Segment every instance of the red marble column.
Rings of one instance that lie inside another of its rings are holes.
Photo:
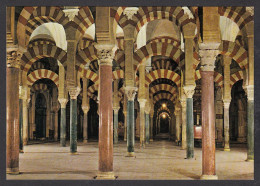
[[[16,61],[16,52],[7,55],[6,84],[7,82],[6,91],[6,145],[6,173],[9,174],[19,174],[19,107],[16,105],[19,105],[19,66],[17,66]]]
[[[214,104],[214,72],[212,71],[202,71],[201,74],[201,79],[202,83],[201,88],[201,101],[202,123],[202,134],[203,132],[202,139],[202,175],[216,175],[215,162],[215,125]]]
[[[112,98],[112,56],[112,50],[106,49],[102,49],[102,44],[98,50],[99,62],[100,62],[99,67],[99,82],[100,80],[99,89],[99,172],[96,179],[114,179],[113,166],[113,121]]]

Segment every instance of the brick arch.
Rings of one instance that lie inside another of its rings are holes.
[[[113,80],[122,79],[124,78],[124,71],[120,69],[119,70],[115,70],[111,73],[113,73],[112,76]]]
[[[59,47],[51,45],[39,45],[28,48],[27,52],[23,54],[22,58],[21,59],[21,70],[22,70],[27,73],[31,67],[34,62],[38,60],[46,57],[50,57],[54,58],[58,60],[64,65],[66,64],[64,64],[66,61],[67,57],[67,53]]]
[[[173,94],[178,93],[177,90],[177,88],[171,85],[167,84],[158,84],[150,88],[150,94],[152,94],[152,95],[161,90],[164,90],[172,93]]]
[[[214,81],[217,85],[218,86],[222,88],[223,88],[224,84],[223,85],[224,77],[222,76],[223,75],[217,72],[214,72]],[[195,81],[201,79],[201,70],[199,69],[200,70],[196,70],[195,73]]]
[[[124,69],[125,63],[124,65],[125,57],[124,51],[117,49],[119,50],[116,50],[115,54],[114,59],[117,63],[118,65],[119,63],[120,67]]]
[[[178,97],[173,95],[174,94],[166,93],[160,93],[156,95],[153,97],[153,102],[155,103],[160,100],[162,99],[166,99],[171,101],[174,102],[175,102],[175,98]]]
[[[234,73],[230,76],[230,87],[232,88],[235,83],[240,80],[243,80],[244,79],[243,75],[243,71],[241,70],[239,71],[238,71]]]
[[[27,77],[27,83],[28,87],[32,87],[32,86],[36,81],[40,79],[44,79],[44,78],[52,80],[56,85],[58,88],[59,86],[59,78],[58,74],[55,73],[55,72],[45,69],[38,69],[40,70],[36,70],[30,73]]]
[[[156,70],[151,72],[145,76],[145,86],[148,87],[150,83],[157,79],[161,78],[165,78],[173,81],[177,86],[178,87],[180,87],[180,79],[181,79],[180,75],[179,75],[173,71],[162,69],[158,69],[160,70]]]
[[[48,86],[45,84],[42,83],[38,84],[34,84],[31,89],[31,94],[35,92],[40,90],[44,91],[48,90]]]
[[[220,15],[220,16],[224,16],[230,19],[236,23],[241,31],[245,37],[247,32],[246,28],[246,25],[254,19],[252,15],[243,8],[239,7],[220,7],[219,6],[218,11]]]
[[[222,40],[222,41],[219,47],[220,54],[225,55],[226,55],[232,58],[237,62],[241,69],[247,69],[248,67],[248,52],[241,46],[240,46],[236,43],[230,41]]]
[[[79,9],[78,16],[77,14],[74,18],[73,24],[74,23],[72,26],[76,28],[76,36],[78,36],[79,37],[84,35],[88,27],[92,25],[94,23],[94,19],[92,13],[89,8],[88,6],[84,6]]]
[[[139,65],[141,64],[147,59],[152,56],[155,56],[160,55],[172,58],[179,66],[180,62],[182,64],[184,64],[184,53],[179,48],[175,47],[174,46],[167,43],[154,43],[152,42],[142,47],[135,52],[133,56],[134,60],[134,65],[137,66],[136,70],[137,70]]]
[[[39,26],[45,23],[50,22],[56,22],[64,26],[65,27],[68,25],[69,21],[68,17],[66,17],[63,11],[58,7],[51,7],[49,6],[45,7],[43,6],[39,7],[35,6],[37,7],[24,7],[19,16],[17,26],[17,34],[19,46],[26,48],[27,45],[30,37],[33,31]]]
[[[98,59],[97,52],[96,48],[92,45],[91,46],[86,48],[82,50],[79,50],[77,55],[76,56],[77,61],[77,65],[81,67],[82,68],[84,68],[84,66],[92,61],[96,60]]]
[[[89,79],[95,83],[99,80],[98,74],[94,72],[89,69],[88,70],[80,68],[78,70],[79,74],[80,72],[80,76],[81,78],[85,78]]]

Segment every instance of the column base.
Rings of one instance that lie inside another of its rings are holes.
[[[87,144],[88,142],[88,140],[84,139],[83,142],[83,144]]]
[[[114,174],[114,172],[103,172],[99,171],[97,174],[97,177],[96,175],[95,179],[100,180],[115,180],[116,178]]]
[[[237,137],[237,141],[241,143],[245,143],[246,142],[246,138],[242,137],[238,138]]]
[[[150,142],[154,141],[152,140],[154,139],[150,139]]]
[[[25,142],[23,142],[23,146],[27,145],[27,141]]]
[[[23,150],[19,150],[19,153],[24,153],[24,151]]]
[[[77,152],[70,152],[71,155],[79,155],[79,153]]]
[[[6,174],[17,175],[19,174],[19,168],[18,167],[16,168],[6,168]]]
[[[133,152],[127,152],[126,156],[124,157],[135,157],[135,153]]]
[[[224,151],[230,151],[230,148],[224,148]]]
[[[127,141],[125,138],[124,141]]]
[[[254,162],[254,159],[247,159],[244,161],[250,162]]]
[[[218,180],[218,176],[216,175],[203,175],[199,178],[202,180]]]

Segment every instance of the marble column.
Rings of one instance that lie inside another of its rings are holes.
[[[254,161],[254,85],[249,85],[246,87],[247,99],[248,97],[247,104],[247,149],[248,147],[247,156],[247,161]]]
[[[146,100],[144,99],[139,99],[138,102],[139,100],[140,110],[140,147],[145,147],[145,110],[144,112]]]
[[[127,98],[125,94],[124,96],[123,100],[124,98],[123,106],[124,120],[124,141],[127,141]]]
[[[27,99],[23,99],[23,145],[27,145],[28,141],[28,113],[29,101]]]
[[[149,113],[145,113],[145,143],[148,144],[149,144],[150,138],[150,120]]]
[[[181,131],[180,128],[181,130],[180,125],[180,108],[176,107],[178,108],[175,108],[175,112],[174,115],[175,113],[176,123],[176,130],[175,128],[176,132],[176,140],[175,140],[177,144],[178,142],[179,144]]]
[[[200,46],[201,66],[202,64],[201,71],[201,102],[202,124],[202,174],[201,179],[217,179],[215,164],[215,121],[214,100],[214,71],[215,65],[214,67],[216,55],[218,54],[218,48],[219,44],[206,44],[202,43]]]
[[[58,141],[58,113],[57,109],[55,109],[54,114],[54,141]]]
[[[150,142],[153,141],[153,117],[154,113],[152,111],[150,114]]]
[[[112,62],[114,54],[112,50],[114,46],[112,45],[96,45],[99,62],[99,82],[100,80],[99,87],[99,165],[97,179],[114,179],[113,166],[113,121],[112,98]]]
[[[127,97],[127,155],[125,156],[130,157],[134,157],[134,153],[135,135],[135,129],[134,112],[134,101],[137,89],[136,87],[125,87],[125,94]]]
[[[187,148],[186,133],[186,99],[182,99],[180,100],[181,104],[181,108],[182,106],[181,110],[182,114],[181,112],[182,122],[182,139],[181,141],[182,147],[181,147],[183,150]]]
[[[6,80],[6,123],[6,173],[9,174],[19,174],[19,118],[19,105],[19,91],[19,72],[20,64],[18,58],[17,52],[15,51],[10,51],[12,52],[7,52],[7,57]]]
[[[88,115],[89,107],[82,107],[84,113],[83,124],[83,142],[85,145],[88,141]]]
[[[230,151],[230,145],[229,130],[229,111],[230,101],[232,100],[223,100],[224,108],[224,151]]]
[[[19,152],[22,153],[23,153],[23,100],[21,99],[19,99]]]
[[[113,116],[114,120],[114,126],[113,127],[114,133],[113,137],[114,135],[114,144],[117,144],[118,142],[118,114],[119,108],[113,108],[114,114],[114,118]]]
[[[184,92],[186,95],[187,96],[186,101],[186,106],[187,104],[186,111],[186,130],[187,148],[186,155],[187,159],[190,159],[194,157],[194,126],[193,109],[193,97],[195,86],[191,85],[187,86],[184,86]]]
[[[60,117],[60,146],[65,147],[66,147],[66,105],[68,100],[64,98],[59,98],[61,112]]]
[[[77,154],[77,113],[77,96],[78,96],[80,92],[80,88],[78,87],[69,87],[68,90],[69,90],[70,100],[70,152],[72,155]]]

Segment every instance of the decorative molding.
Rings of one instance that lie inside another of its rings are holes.
[[[124,87],[125,95],[127,96],[127,100],[130,101],[134,101],[135,97],[136,94],[138,89],[136,88],[138,87]]]
[[[58,99],[61,106],[61,108],[66,108],[66,103],[67,105],[68,100],[64,98],[60,98]]]
[[[11,52],[7,52],[7,67],[10,68],[20,68],[21,63],[20,62],[22,55],[23,54],[17,51],[9,51]]]
[[[99,65],[111,65],[112,67],[112,62],[114,58],[115,53],[114,48],[115,50],[115,46],[113,45],[97,45],[99,44],[95,45],[95,47],[97,50],[97,55],[99,59]]]
[[[79,9],[76,8],[72,9],[66,9],[62,11],[65,13],[65,17],[66,15],[69,19],[69,21],[74,21],[75,16],[78,15]]]
[[[223,105],[225,109],[229,109],[230,104],[231,100],[223,100]]]
[[[125,14],[128,20],[132,20],[133,15],[137,13],[139,9],[138,7],[126,7],[123,12],[124,16]]]
[[[83,109],[84,114],[87,114],[90,108],[91,107],[84,105],[86,106],[82,106],[82,111]]]

